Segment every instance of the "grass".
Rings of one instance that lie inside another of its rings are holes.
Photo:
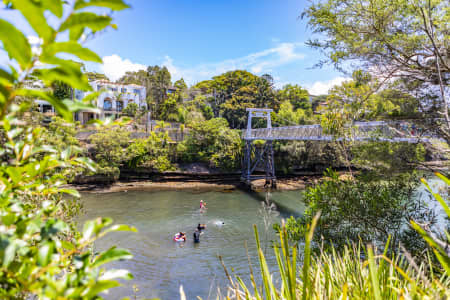
[[[247,286],[239,276],[234,279],[229,276],[230,284],[226,295],[219,294],[218,299],[269,299],[273,300],[326,299],[450,299],[450,259],[446,251],[423,229],[411,220],[412,225],[430,245],[432,252],[428,254],[428,260],[417,263],[404,248],[401,255],[388,254],[389,240],[381,253],[370,245],[348,245],[340,254],[332,248],[330,251],[321,251],[318,255],[313,255],[310,248],[314,230],[320,215],[316,215],[312,222],[305,240],[303,266],[297,264],[297,247],[289,245],[285,226],[282,224],[279,234],[279,244],[273,248],[277,263],[277,273],[270,273],[259,239],[258,230],[254,227],[259,262],[259,270],[262,281],[260,285],[256,283],[252,268],[250,270],[251,286]],[[450,217],[450,210],[445,201],[430,190]],[[450,183],[443,175],[437,175],[448,184]],[[433,255],[437,258],[438,264],[433,263]],[[449,243],[449,234],[445,232],[448,240],[444,243]]]

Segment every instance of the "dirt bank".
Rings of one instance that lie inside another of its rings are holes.
[[[248,188],[239,182],[239,180],[231,181],[229,180],[223,183],[202,181],[185,181],[161,180],[157,181],[143,180],[138,181],[131,181],[123,182],[119,181],[108,185],[91,184],[73,185],[71,186],[82,192],[100,193],[123,192],[140,190],[138,191],[184,191],[182,190],[203,192],[208,191],[229,191],[237,189]],[[295,190],[304,189],[307,185],[319,179],[316,178],[297,177],[293,178],[277,179],[277,190]],[[258,191],[263,191],[265,182],[264,180],[254,180],[250,189]]]

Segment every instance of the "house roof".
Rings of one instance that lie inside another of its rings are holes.
[[[93,82],[97,83],[98,84],[106,84],[111,85],[124,86],[128,86],[140,88],[144,88],[144,86],[135,84],[129,84],[117,83],[106,80],[94,80]]]

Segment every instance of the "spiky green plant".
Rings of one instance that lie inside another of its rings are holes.
[[[402,255],[392,254],[388,256],[389,239],[381,254],[371,245],[347,245],[342,252],[338,252],[332,247],[330,251],[320,251],[318,255],[313,255],[310,250],[310,246],[319,215],[314,217],[305,240],[303,265],[300,271],[297,267],[297,247],[289,245],[285,225],[281,226],[279,233],[280,243],[274,247],[274,254],[278,263],[277,273],[270,272],[260,244],[258,232],[255,225],[255,235],[262,281],[262,285],[257,285],[252,269],[250,273],[252,288],[248,287],[240,277],[236,277],[236,282],[230,277],[231,284],[226,297],[219,295],[219,299],[271,299],[275,300],[314,299],[440,299],[450,299],[449,257],[443,244],[448,245],[449,234],[445,231],[446,242],[437,239],[430,233],[411,220],[413,227],[421,233],[424,238],[430,245],[440,264],[436,266],[432,264],[431,254],[427,255],[429,260],[416,263],[405,250]],[[450,209],[443,198],[431,190],[424,180],[422,180],[435,198],[440,202],[448,216],[450,217]],[[448,184],[449,180],[440,174],[436,174]]]

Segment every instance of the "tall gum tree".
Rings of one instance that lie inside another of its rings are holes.
[[[322,50],[327,59],[320,61],[318,65],[330,63],[340,70],[349,65],[359,67],[369,71],[380,80],[378,88],[395,82],[397,86],[401,85],[405,91],[421,99],[420,109],[427,113],[427,117],[432,120],[440,135],[450,141],[450,120],[448,110],[448,102],[450,75],[450,0],[326,0],[324,1],[312,1],[308,8],[302,13],[302,17],[308,19],[308,24],[319,37],[308,41],[308,45]]]

